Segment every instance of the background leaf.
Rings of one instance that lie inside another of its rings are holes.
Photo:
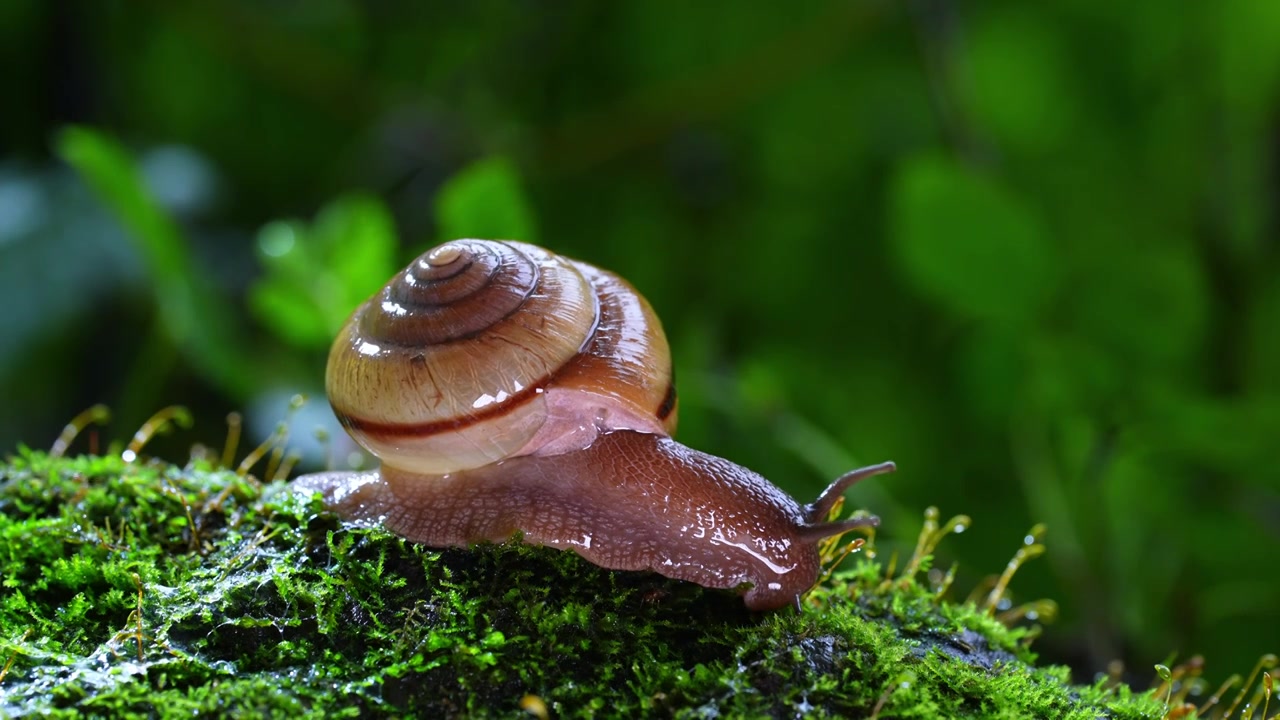
[[[436,211],[441,241],[467,237],[505,239],[518,239],[534,243],[538,242],[535,224],[520,186],[518,175],[510,161],[502,157],[491,157],[474,163],[453,176],[441,189],[436,201]]]
[[[962,316],[1022,325],[1030,321],[1052,293],[1055,279],[1051,250],[1043,228],[1033,212],[1010,190],[941,156],[923,156],[904,163],[894,186],[891,206],[894,248],[903,273],[919,290]]]
[[[176,225],[151,199],[128,153],[113,139],[89,128],[71,127],[60,132],[57,141],[58,153],[81,174],[102,200],[118,214],[146,260],[156,292],[156,305],[167,337],[189,362],[234,395],[246,399],[251,393],[251,361],[243,354],[246,347],[231,317],[216,299],[204,273],[199,272],[189,252],[189,245]]]
[[[259,252],[268,273],[253,286],[249,301],[254,312],[278,334],[299,346],[327,347],[353,310],[385,283],[396,269],[395,257],[398,240],[389,214],[380,200],[366,195],[351,195],[333,201],[321,211],[313,224],[279,221],[267,224],[258,233]]]

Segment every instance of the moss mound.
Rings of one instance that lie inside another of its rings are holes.
[[[0,716],[298,717],[319,716],[529,716],[548,711],[552,716],[797,717],[1002,717],[1157,718],[1162,703],[1120,688],[1070,686],[1065,668],[1037,668],[1025,637],[967,606],[939,603],[912,581],[884,583],[878,565],[865,559],[812,593],[804,613],[748,614],[738,597],[647,574],[604,571],[570,554],[518,545],[439,551],[416,546],[373,528],[346,527],[312,500],[295,496],[284,483],[263,484],[198,462],[184,468],[158,462],[127,463],[112,455],[61,459],[25,449],[0,467]]]

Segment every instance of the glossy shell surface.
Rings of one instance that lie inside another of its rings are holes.
[[[387,466],[418,473],[441,474],[479,467],[513,456],[567,452],[590,445],[599,434],[621,428],[668,434],[675,423],[675,404],[666,339],[649,304],[617,276],[525,243],[459,239],[424,253],[358,309],[335,340],[325,377],[330,404],[351,435]]]

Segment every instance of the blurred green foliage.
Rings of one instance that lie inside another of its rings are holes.
[[[216,298],[204,275],[197,272],[186,241],[176,225],[152,199],[125,150],[115,142],[91,130],[72,126],[62,131],[55,142],[58,154],[79,173],[95,192],[114,212],[131,236],[148,270],[150,282],[154,288],[160,333],[183,352],[184,359],[221,388],[238,396],[246,396],[251,390],[252,358],[248,355],[245,342],[234,330],[227,306]]]
[[[326,348],[354,308],[380,287],[399,268],[395,261],[398,242],[389,213],[375,197],[350,196],[334,202],[322,210],[312,225],[297,221],[273,221],[259,231],[258,244],[265,274],[252,288],[249,302],[254,313],[280,337],[302,348],[314,350]]]
[[[855,494],[882,515],[888,540],[910,545],[924,505],[970,514],[975,524],[939,562],[961,561],[960,589],[1004,565],[1010,545],[1036,520],[1049,524],[1048,561],[1021,571],[1022,598],[1054,596],[1064,611],[1038,648],[1089,673],[1117,656],[1142,669],[1171,652],[1205,652],[1217,667],[1243,668],[1278,644],[1280,616],[1280,245],[1276,241],[1280,146],[1280,3],[1268,0],[1192,3],[1079,1],[958,3],[939,0],[792,3],[466,4],[319,2],[64,3],[12,0],[0,6],[0,52],[7,100],[0,121],[0,445],[44,444],[71,415],[99,400],[115,407],[121,437],[162,404],[189,403],[199,417],[193,438],[220,444],[225,411],[267,406],[249,421],[264,436],[284,411],[269,398],[320,388],[327,340],[348,310],[400,264],[437,241],[460,235],[513,235],[620,272],[650,298],[668,328],[680,380],[682,441],[758,469],[803,499],[852,464],[894,458],[902,469]]]

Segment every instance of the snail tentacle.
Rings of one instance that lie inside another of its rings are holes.
[[[806,506],[805,517],[810,523],[819,523],[827,519],[838,498],[842,497],[847,490],[855,484],[867,478],[896,471],[896,465],[892,462],[885,462],[874,465],[856,469],[838,477],[823,490],[815,501]]]

